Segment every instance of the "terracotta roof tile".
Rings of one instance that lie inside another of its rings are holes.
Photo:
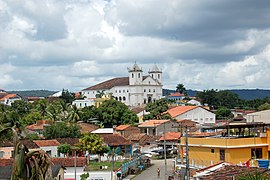
[[[55,140],[34,140],[33,142],[37,144],[39,147],[52,146],[59,146],[60,144],[57,140],[53,139]]]
[[[28,149],[36,149],[40,147],[37,145],[37,144],[30,140],[20,140],[21,143],[25,145]],[[14,147],[13,142],[11,141],[5,141],[7,142],[3,142],[1,146],[2,147]]]
[[[0,158],[0,167],[13,165],[13,161],[15,160],[11,159],[8,159]]]
[[[118,134],[100,134],[100,135],[104,140],[105,143],[111,146],[127,145],[131,145],[132,143],[131,141]]]
[[[118,78],[114,78],[98,84],[87,88],[82,90],[82,91],[91,90],[109,89],[110,89],[115,86],[124,86],[129,85],[129,77],[120,77]]]
[[[166,132],[165,135],[166,141],[177,141],[180,137],[180,132]],[[164,141],[164,136],[163,136],[158,140],[163,141]]]
[[[79,142],[79,138],[57,138],[56,140],[61,144],[71,144],[69,145],[73,146]]]
[[[176,97],[180,96],[184,96],[186,95],[179,93],[181,92],[175,92],[177,93],[172,93],[168,96],[171,97]]]
[[[140,107],[137,107],[133,108],[130,110],[136,114],[140,113],[140,112],[144,111],[144,108]]]
[[[146,121],[139,125],[138,127],[153,127],[158,126],[162,124],[171,121],[169,120],[149,120],[147,121]]]
[[[116,127],[117,132],[118,131],[122,131],[131,126],[129,125],[120,125]]]
[[[177,116],[185,113],[196,108],[198,108],[198,106],[178,106],[174,108],[168,110],[167,113],[173,118]]]
[[[16,97],[19,95],[13,94],[8,94],[6,95],[0,99],[1,100],[3,100]]]
[[[82,122],[78,122],[77,124],[80,128],[81,133],[88,133],[93,131],[99,129],[99,126],[92,124]]]

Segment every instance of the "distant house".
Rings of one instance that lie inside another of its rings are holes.
[[[98,129],[97,129],[91,132],[91,133],[96,134],[113,134],[113,128],[100,128]]]
[[[115,132],[120,134],[121,135],[125,137],[128,137],[133,134],[138,134],[140,133],[140,129],[137,127],[129,125],[120,125],[115,128]]]
[[[111,149],[119,147],[124,155],[124,157],[129,157],[131,156],[133,152],[132,151],[132,145],[133,143],[129,140],[122,136],[118,134],[100,134],[100,136],[104,139],[104,143],[110,147]]]
[[[26,126],[26,130],[27,128],[28,132],[33,133],[35,133],[39,135],[42,135],[46,126],[50,126],[52,125],[52,121],[50,120],[37,120],[35,124],[33,124]]]
[[[46,99],[44,97],[40,97],[30,96],[26,98],[28,102],[32,103],[39,100],[44,99]]]
[[[242,117],[246,118],[247,114],[255,113],[256,111],[257,110],[252,110],[238,109],[232,109],[231,111],[234,116],[235,117],[240,116],[244,116]]]
[[[175,132],[177,131],[177,127],[176,126],[178,125],[177,122],[169,120],[150,120],[148,121],[147,121],[138,125],[139,128],[141,133],[146,133],[148,135],[160,136],[161,135],[165,132]]]
[[[2,143],[0,149],[0,158],[2,158],[6,159],[10,159],[12,156],[13,158],[14,146],[13,142],[7,142],[9,141]],[[30,140],[20,140],[20,142],[26,146],[29,150],[33,150],[40,149],[39,146],[32,141]],[[0,161],[1,163],[2,159]]]
[[[72,103],[72,105],[74,105],[78,108],[82,108],[91,106],[95,105],[95,101],[92,97],[92,99],[88,98],[89,99],[82,99],[74,100]]]
[[[22,99],[19,95],[15,94],[8,94],[6,95],[1,98],[0,99],[0,103],[4,104],[5,105],[11,106],[11,104],[18,100],[22,100]]]
[[[216,121],[216,117],[215,113],[214,113],[209,110],[199,106],[178,106],[168,110],[167,109],[167,113],[173,118],[180,120],[186,119],[191,120],[200,124],[206,124],[204,123],[210,124],[214,124]]]
[[[150,112],[148,112],[144,109],[146,108],[140,107],[134,107],[136,108],[132,108],[131,111],[135,113],[139,119],[139,123],[142,123],[143,121],[144,115],[150,114]]]
[[[57,140],[53,139],[54,140],[34,140],[33,142],[39,146],[40,148],[41,149],[45,151],[46,153],[52,157],[58,157],[59,155],[58,150],[57,152],[57,148],[60,144]]]
[[[250,123],[251,122],[256,122],[269,123],[270,121],[270,110],[262,110],[264,111],[260,111],[246,114],[246,121]]]
[[[167,99],[176,101],[177,102],[178,102],[184,99],[185,97],[185,95],[179,92],[174,92],[176,93],[171,93],[171,94],[167,96]]]
[[[190,100],[186,103],[188,104],[198,106],[202,106],[201,102],[198,101],[194,99]]]

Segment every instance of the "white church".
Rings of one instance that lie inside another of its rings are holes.
[[[162,71],[155,64],[145,77],[143,74],[143,70],[135,63],[132,68],[128,68],[129,77],[120,77],[111,79],[106,81],[84,89],[81,91],[82,95],[86,97],[91,99],[96,97],[96,95],[103,91],[105,95],[111,93],[113,97],[117,100],[122,102],[129,106],[140,106],[154,101],[162,98]]]

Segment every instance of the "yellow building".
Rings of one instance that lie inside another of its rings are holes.
[[[252,165],[257,165],[255,159],[268,159],[269,157],[268,152],[270,152],[270,129],[266,129],[268,130],[264,130],[264,133],[256,133],[257,136],[253,136],[249,134],[249,136],[240,136],[232,135],[228,136],[196,138],[197,137],[188,137],[189,153],[189,161],[190,165],[197,167],[203,167],[215,164],[222,161],[229,162],[235,164],[242,164],[251,159],[251,163],[255,163]],[[182,136],[181,141],[182,148],[183,146],[184,148],[186,139]]]

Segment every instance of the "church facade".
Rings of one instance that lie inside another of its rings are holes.
[[[81,94],[87,98],[96,98],[97,94],[103,93],[106,94],[111,94],[115,99],[124,103],[129,106],[140,106],[144,104],[150,103],[162,98],[162,71],[155,64],[152,68],[148,73],[148,75],[143,75],[143,70],[135,63],[132,67],[128,69],[129,77],[121,77],[115,78],[105,81],[93,86],[86,88],[81,91]]]

